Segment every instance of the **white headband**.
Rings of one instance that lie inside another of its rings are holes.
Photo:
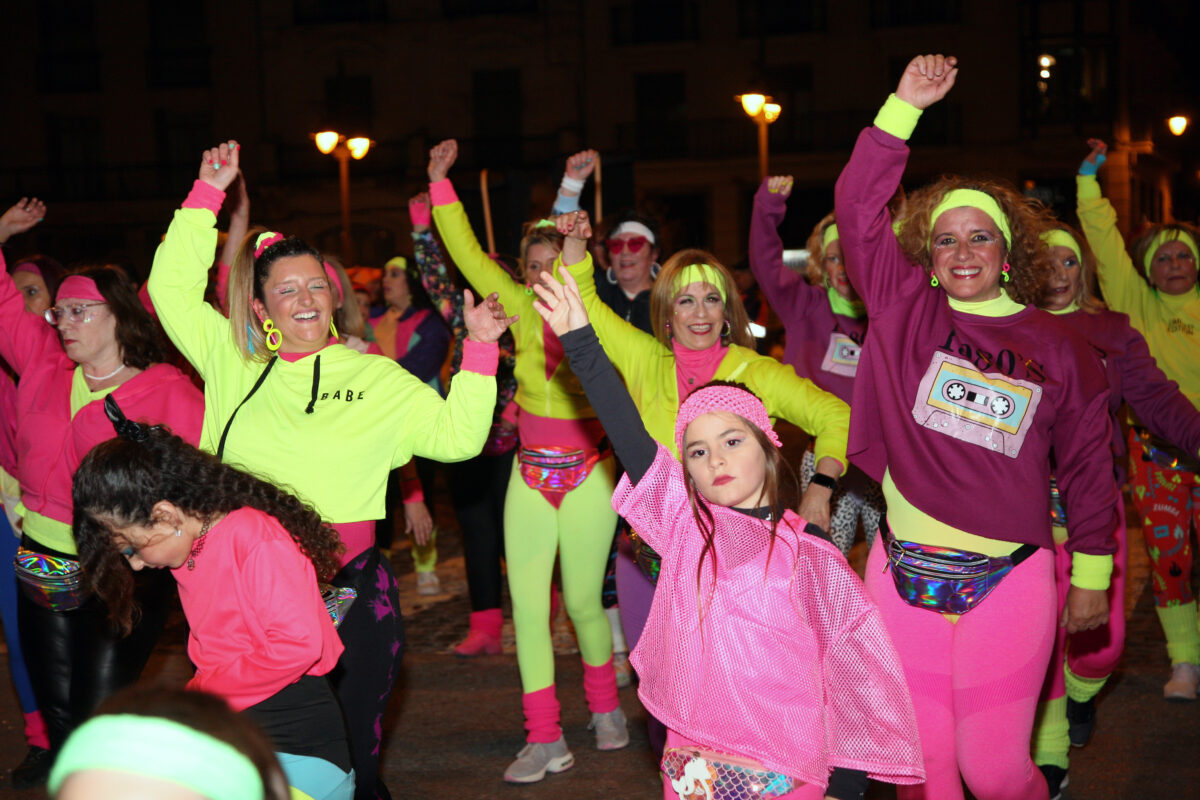
[[[609,236],[614,237],[627,233],[637,234],[642,236],[648,240],[651,244],[657,246],[656,238],[650,229],[644,224],[634,221],[626,221],[617,227]]]

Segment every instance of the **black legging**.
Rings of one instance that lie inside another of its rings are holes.
[[[503,528],[504,502],[515,449],[500,455],[480,455],[466,461],[449,465],[449,489],[452,503],[462,534],[465,566],[472,611],[479,611],[500,608],[502,587],[501,560],[504,551]]]
[[[103,700],[115,692],[137,681],[163,629],[175,583],[164,570],[144,570],[135,575],[135,598],[142,612],[129,637],[121,638],[110,626],[105,605],[93,596],[75,610],[58,612],[43,608],[20,591],[18,601],[18,614],[20,638],[37,703],[45,721],[52,750],[58,750],[72,730],[85,720]],[[25,537],[22,543],[27,549],[59,557],[72,557]]]

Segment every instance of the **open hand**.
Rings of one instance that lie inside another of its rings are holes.
[[[1060,625],[1066,627],[1068,634],[1094,629],[1107,623],[1110,611],[1106,591],[1084,589],[1073,585],[1069,588],[1066,605]]]
[[[479,304],[475,304],[473,294],[469,289],[465,289],[463,295],[463,316],[470,340],[485,343],[496,342],[500,337],[519,317],[515,316],[509,317],[498,299],[498,293],[492,293]]]
[[[32,198],[23,197],[0,216],[0,243],[7,241],[11,236],[26,232],[44,219],[46,208],[45,204],[36,197]]]
[[[239,174],[240,145],[234,140],[230,140],[203,152],[198,178],[202,181],[223,192],[232,184]]]
[[[455,163],[458,153],[457,141],[452,138],[441,142],[430,149],[427,173],[430,183],[434,183],[445,179],[451,166]]]
[[[790,174],[785,176],[771,176],[767,178],[767,191],[773,194],[778,194],[785,198],[789,196],[792,190],[794,182]]]
[[[956,57],[939,54],[917,55],[906,67],[895,92],[896,96],[919,109],[925,109],[942,99],[952,88],[956,80],[958,70]]]
[[[586,327],[590,321],[582,301],[576,281],[565,266],[560,266],[559,271],[564,282],[559,283],[545,270],[540,275],[540,283],[535,283],[532,287],[540,299],[533,305],[557,337],[571,331]]]
[[[428,544],[434,527],[433,521],[429,511],[424,502],[403,503],[405,519],[405,532],[411,535],[415,544],[419,546],[424,546]]]

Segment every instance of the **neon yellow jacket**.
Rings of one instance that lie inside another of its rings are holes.
[[[1167,377],[1177,382],[1181,390],[1196,407],[1200,410],[1200,370],[1197,366],[1197,354],[1200,347],[1200,292],[1194,291],[1178,296],[1159,293],[1143,280],[1127,251],[1117,227],[1116,211],[1102,195],[1096,176],[1077,175],[1077,209],[1082,230],[1097,259],[1098,277],[1105,300],[1112,309],[1128,315],[1132,326],[1145,336],[1151,353]]]
[[[601,301],[595,290],[592,260],[589,253],[584,260],[568,268],[578,284],[590,320],[606,352],[625,382],[650,435],[678,458],[679,454],[674,439],[674,427],[679,405],[675,355],[654,337],[628,323]],[[738,345],[731,345],[718,367],[713,379],[742,383],[761,399],[772,419],[784,418],[814,436],[816,461],[828,456],[838,460],[845,471],[850,412],[848,405],[836,396],[820,389],[809,380],[798,376],[792,367]],[[561,257],[554,263],[557,272]]]
[[[496,292],[508,315],[519,315],[519,320],[510,327],[515,345],[515,377],[518,383],[515,400],[519,407],[535,415],[557,419],[591,419],[595,415],[578,380],[573,374],[565,357],[559,362],[548,380],[546,374],[546,356],[543,343],[543,321],[532,304],[536,298],[485,253],[477,240],[461,202],[456,200],[438,205],[439,201],[447,198],[447,190],[434,193],[433,217],[448,252],[462,274],[482,297]]]
[[[462,371],[446,399],[391,360],[379,355],[364,355],[337,343],[291,363],[279,357],[259,390],[237,412],[225,444],[223,460],[287,488],[314,506],[328,522],[339,523],[378,519],[384,515],[386,480],[390,469],[408,462],[414,454],[442,461],[460,461],[480,453],[490,428],[496,392],[494,377]],[[230,321],[204,300],[208,268],[216,244],[215,215],[208,209],[179,208],[157,253],[147,287],[168,336],[204,378],[206,406],[200,448],[215,453],[229,418],[250,391],[266,366],[264,362],[246,359],[234,340]],[[305,412],[315,395],[312,414]]]

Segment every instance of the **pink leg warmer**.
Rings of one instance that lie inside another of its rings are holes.
[[[1045,800],[1047,784],[1030,757],[1030,741],[1036,704],[1053,646],[1056,609],[1052,553],[1040,550],[1012,571],[982,604],[952,623],[937,613],[907,605],[897,594],[890,575],[883,571],[885,556],[880,539],[875,540],[866,569],[866,588],[878,605],[902,663],[914,702],[927,774],[925,785],[897,787],[899,799],[962,800],[964,779],[977,800]]]
[[[501,638],[503,625],[503,617],[500,608],[471,612],[468,635],[464,641],[453,649],[458,656],[469,657],[485,654],[498,654],[502,652]]]
[[[50,744],[45,723],[40,711],[24,713],[24,733],[29,746],[39,747],[43,749],[50,749]]]
[[[589,710],[593,713],[606,713],[614,710],[620,705],[612,657],[606,663],[600,666],[592,666],[583,661],[583,684]]]
[[[562,735],[560,724],[560,705],[556,697],[555,686],[553,684],[541,690],[525,693],[522,699],[527,735],[526,741],[530,743],[551,743],[557,741]]]

